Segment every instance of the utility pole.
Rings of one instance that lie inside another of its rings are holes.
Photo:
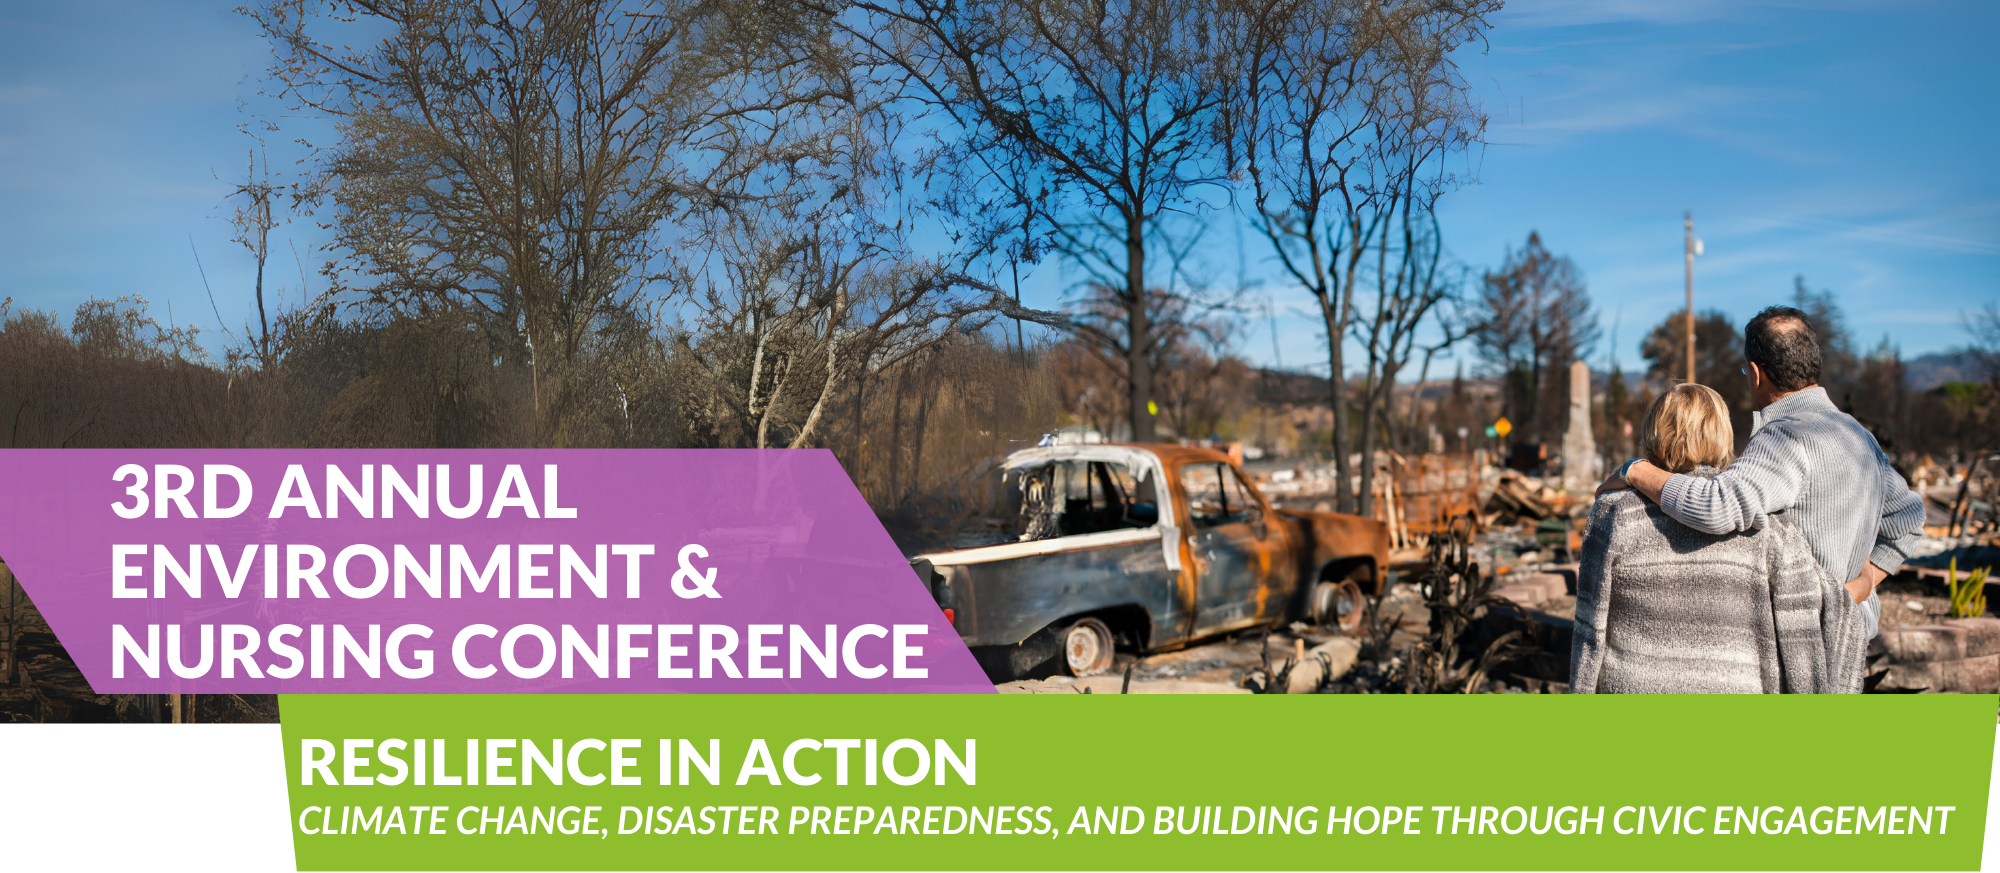
[[[1685,214],[1684,224],[1685,234],[1686,317],[1685,324],[1686,382],[1692,383],[1696,381],[1695,346],[1695,316],[1693,306],[1692,281],[1692,271],[1693,261],[1698,251],[1699,244],[1692,231],[1692,218],[1690,211]]]

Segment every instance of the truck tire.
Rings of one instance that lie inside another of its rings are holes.
[[[1111,667],[1115,655],[1114,640],[1110,630],[1104,623],[1094,618],[1083,618],[1070,625],[1064,632],[1062,638],[1062,666],[1069,675],[1081,677],[1102,673]]]
[[[1313,622],[1320,625],[1336,625],[1345,631],[1351,632],[1360,628],[1366,613],[1364,596],[1358,584],[1351,579],[1338,582],[1320,581],[1314,587],[1310,604],[1310,611]]]

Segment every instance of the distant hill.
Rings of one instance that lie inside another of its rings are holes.
[[[1252,389],[1256,402],[1263,404],[1325,404],[1329,395],[1328,380],[1324,377],[1293,371],[1260,368],[1255,371],[1256,379]]]
[[[1327,379],[1318,375],[1294,371],[1259,368],[1254,371],[1256,380],[1252,388],[1255,402],[1274,405],[1290,404],[1326,405],[1329,392]],[[1500,384],[1498,378],[1467,376],[1464,380],[1468,390],[1474,396],[1484,397],[1498,391]],[[1423,398],[1435,399],[1449,392],[1453,380],[1449,377],[1431,379],[1420,386]],[[1399,382],[1395,389],[1400,397],[1420,388],[1407,382]],[[1593,371],[1593,383],[1601,385],[1605,378]],[[1359,379],[1361,375],[1350,373],[1350,380]],[[1401,375],[1414,376],[1414,368]],[[1353,391],[1354,383],[1350,382],[1349,388]]]
[[[1981,381],[1984,377],[1983,369],[1972,355],[1962,352],[1943,352],[1925,355],[1904,361],[1906,378],[1909,388],[1919,391],[1927,391],[1947,382],[1962,381]]]

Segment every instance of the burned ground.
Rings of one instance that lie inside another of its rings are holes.
[[[0,723],[278,723],[277,695],[102,695],[96,693],[5,564],[0,562]]]

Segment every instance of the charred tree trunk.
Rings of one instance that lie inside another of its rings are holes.
[[[864,436],[863,411],[865,407],[865,390],[868,379],[865,363],[856,379],[851,406],[852,430],[850,449],[853,477],[858,487],[866,480],[869,470],[866,460],[866,444]]]
[[[900,506],[903,497],[901,472],[903,465],[901,456],[902,416],[903,401],[907,383],[907,367],[910,366],[906,363],[898,369],[896,385],[891,413],[891,440],[887,455],[889,462],[889,506]]]
[[[1128,394],[1129,416],[1133,442],[1146,443],[1155,441],[1154,417],[1148,406],[1152,399],[1151,324],[1147,310],[1148,298],[1144,281],[1145,248],[1144,243],[1144,215],[1134,214],[1127,222],[1126,302],[1128,318]]]
[[[923,488],[922,475],[922,465],[927,427],[927,418],[933,401],[936,388],[929,379],[919,379],[919,404],[915,425],[915,433],[910,481],[913,488],[921,492]]]
[[[1349,442],[1349,430],[1343,373],[1344,364],[1341,338],[1344,331],[1344,319],[1340,317],[1334,301],[1322,297],[1321,306],[1329,342],[1329,403],[1333,416],[1331,442],[1336,477],[1335,490],[1335,510],[1342,512],[1353,512],[1353,497],[1350,484],[1351,469],[1347,449]]]
[[[1373,509],[1375,469],[1374,459],[1376,428],[1376,409],[1379,399],[1378,380],[1371,366],[1371,371],[1364,381],[1362,393],[1362,404],[1358,452],[1360,456],[1360,488],[1357,496],[1357,513],[1363,516],[1369,516]]]

